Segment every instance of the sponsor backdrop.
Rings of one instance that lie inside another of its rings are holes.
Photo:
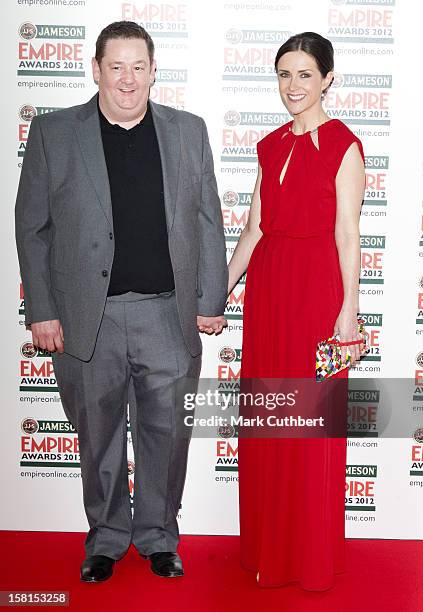
[[[222,205],[228,259],[248,218],[257,165],[256,144],[261,138],[290,119],[280,101],[273,65],[276,50],[291,34],[312,29],[332,39],[336,52],[336,77],[324,103],[329,117],[341,119],[364,141],[367,182],[361,217],[361,257],[360,308],[369,329],[371,350],[352,375],[358,384],[350,394],[348,456],[345,491],[347,536],[355,538],[422,538],[423,466],[423,218],[420,178],[422,165],[420,113],[421,83],[414,64],[417,24],[422,22],[423,9],[413,0],[305,0],[202,1],[130,2],[89,0],[9,0],[3,8],[3,32],[2,161],[4,194],[1,225],[4,265],[2,278],[3,298],[2,469],[4,502],[0,527],[4,529],[82,531],[88,528],[83,510],[77,435],[62,411],[50,355],[33,347],[24,324],[25,301],[20,282],[13,236],[13,208],[18,180],[32,117],[89,100],[96,90],[91,75],[90,62],[98,32],[109,22],[124,19],[140,22],[154,37],[158,67],[157,81],[150,94],[154,101],[203,115],[208,125]],[[231,428],[217,431],[214,438],[192,440],[186,488],[180,512],[181,533],[237,534],[237,438]],[[245,278],[231,294],[227,307],[228,331],[217,337],[204,337],[203,377],[217,379],[220,390],[231,392],[239,383]],[[406,436],[384,439],[376,426],[380,395],[377,380],[390,377],[409,378],[413,390],[392,408],[414,418]],[[134,466],[129,425],[128,487],[132,493]],[[370,392],[363,382],[373,379]],[[316,274],[323,263],[316,260]]]

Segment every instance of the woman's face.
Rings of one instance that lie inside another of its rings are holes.
[[[283,103],[291,115],[297,115],[321,104],[321,96],[322,92],[331,82],[333,76],[333,72],[329,72],[327,76],[323,78],[319,70],[314,57],[300,50],[286,53],[279,59],[277,66],[277,71],[280,95]]]

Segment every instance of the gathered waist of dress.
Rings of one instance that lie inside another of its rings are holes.
[[[303,239],[323,237],[323,236],[328,237],[332,236],[334,238],[335,234],[334,229],[323,229],[317,231],[306,233],[287,231],[283,230],[279,230],[263,231],[263,238],[270,237],[286,238],[299,239]]]

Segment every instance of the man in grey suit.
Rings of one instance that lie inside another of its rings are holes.
[[[16,202],[16,238],[25,298],[26,322],[31,328],[34,345],[51,351],[64,411],[78,432],[84,504],[90,528],[85,543],[86,557],[81,567],[82,581],[100,582],[112,576],[114,565],[133,543],[142,556],[150,559],[152,571],[168,578],[183,575],[182,561],[176,551],[179,538],[177,519],[185,479],[189,435],[182,435],[184,410],[178,388],[182,381],[199,379],[202,346],[198,332],[220,333],[226,322],[223,316],[227,294],[227,273],[223,230],[211,151],[204,121],[197,116],[148,101],[156,69],[153,40],[143,28],[132,22],[117,22],[106,27],[99,35],[92,64],[99,91],[88,103],[33,118]],[[135,451],[134,514],[132,518],[127,478],[126,415],[129,388],[134,391],[136,422],[131,424]]]

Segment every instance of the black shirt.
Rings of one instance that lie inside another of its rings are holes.
[[[111,192],[114,231],[115,249],[110,281],[108,295],[116,295],[132,291],[140,293],[159,293],[174,290],[174,278],[169,251],[164,202],[162,169],[159,148],[149,103],[146,113],[140,123],[128,130],[116,124],[112,126],[99,109],[101,132]]]

